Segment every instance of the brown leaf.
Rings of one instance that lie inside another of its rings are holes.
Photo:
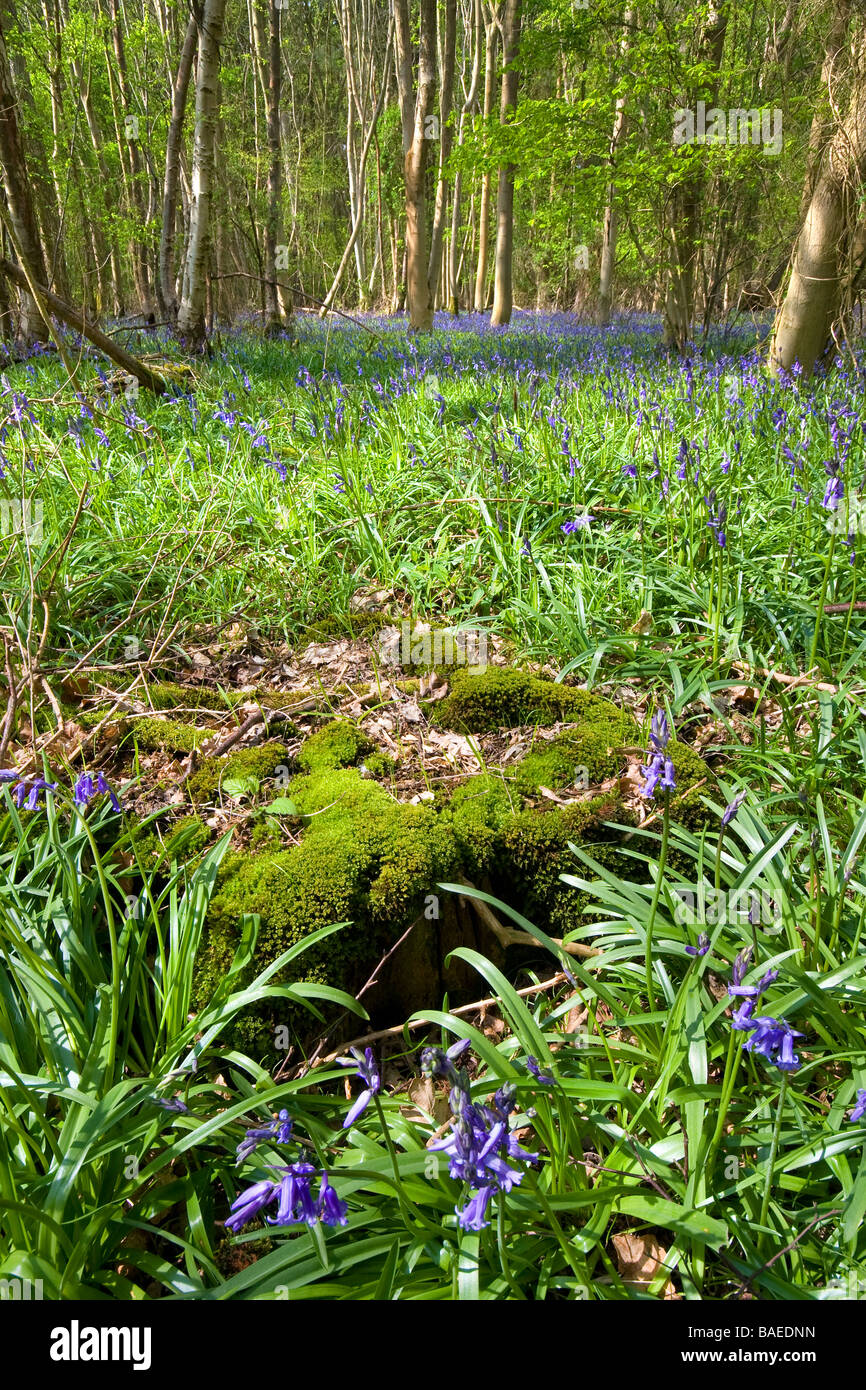
[[[625,1284],[639,1291],[646,1292],[650,1284],[663,1267],[667,1253],[652,1235],[646,1233],[639,1235],[632,1232],[623,1232],[612,1237],[619,1273]],[[660,1294],[664,1300],[677,1299],[677,1295],[669,1278]]]

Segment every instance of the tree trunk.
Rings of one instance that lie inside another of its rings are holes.
[[[205,302],[211,230],[210,224],[216,157],[216,128],[219,100],[218,90],[220,55],[226,0],[206,0],[199,37],[196,86],[196,119],[192,174],[192,200],[188,241],[185,260],[183,296],[178,316],[178,334],[185,343],[196,350],[202,350],[206,341]]]
[[[43,253],[38,231],[30,182],[24,156],[17,116],[17,104],[3,30],[0,25],[0,159],[5,194],[11,223],[23,257],[34,281],[43,285],[47,278]],[[10,273],[9,277],[20,287],[18,339],[23,346],[48,339],[49,332],[26,285]]]
[[[596,322],[600,327],[609,324],[612,306],[612,287],[616,256],[619,220],[615,185],[612,180],[608,185],[603,225],[599,286],[596,310]],[[617,153],[625,137],[627,125],[624,95],[620,94],[616,97],[613,128],[610,142],[608,160],[611,172],[615,169]],[[623,34],[620,46],[620,65],[625,65],[628,56],[631,28],[634,22],[634,11],[628,7],[623,20]]]
[[[497,204],[497,233],[495,263],[494,301],[491,318],[492,325],[504,325],[510,321],[513,304],[513,217],[515,167],[512,162],[499,169]],[[517,105],[518,73],[515,66],[519,47],[522,10],[522,0],[505,0],[503,23],[503,69],[501,94],[500,121],[504,126],[513,118]]]
[[[426,215],[425,176],[429,144],[428,119],[432,112],[436,83],[436,0],[420,0],[420,21],[418,81],[414,102],[414,121],[412,117],[412,53],[409,21],[408,0],[394,0],[395,34],[398,83],[404,139],[404,175],[406,218],[406,301],[411,331],[427,331],[432,327],[433,317],[432,297],[428,280],[428,261],[426,247]]]
[[[487,278],[489,235],[489,216],[491,185],[491,174],[486,170],[482,176],[478,224],[477,266],[474,295],[474,310],[482,313],[487,307]],[[493,105],[494,73],[497,32],[495,21],[492,17],[485,21],[485,78],[483,116],[486,123],[492,113]]]
[[[866,31],[862,31],[856,47],[857,58],[852,84],[847,117],[827,149],[815,182],[805,219],[792,254],[792,268],[786,295],[776,319],[769,357],[770,370],[775,374],[798,363],[808,377],[826,350],[841,301],[842,283],[857,222],[858,202],[866,168],[866,78],[862,67],[866,52]]]
[[[450,123],[455,73],[457,18],[457,0],[445,0],[445,33],[441,59],[441,70],[439,100],[439,150],[438,175],[428,271],[428,279],[431,295],[435,299],[440,275],[447,204],[447,184],[445,173],[453,142],[453,129]]]
[[[183,128],[188,91],[198,40],[198,25],[196,16],[192,15],[189,20],[172,92],[171,117],[167,136],[157,286],[157,294],[162,316],[171,323],[176,322],[178,307],[175,285],[174,252]]]

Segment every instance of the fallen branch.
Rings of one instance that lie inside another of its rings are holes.
[[[543,944],[524,930],[506,927],[496,917],[488,905],[481,899],[467,895],[466,899],[473,907],[481,920],[493,933],[503,947],[515,945]],[[598,949],[579,942],[565,942],[562,938],[550,938],[556,946],[570,955],[584,959],[596,957],[602,954]],[[461,876],[457,876],[456,881],[474,892],[478,891],[473,884]]]
[[[117,344],[87,320],[82,313],[72,307],[51,291],[33,282],[46,307],[61,321],[84,336],[120,368],[138,381],[141,385],[157,394],[163,394],[168,388],[168,384],[161,376]],[[0,258],[0,271],[21,289],[27,291],[31,290],[31,282],[20,268],[4,258]]]

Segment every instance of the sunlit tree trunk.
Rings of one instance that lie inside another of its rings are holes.
[[[515,165],[509,163],[499,169],[497,203],[497,233],[495,263],[494,296],[491,324],[500,325],[510,322],[513,304],[513,217]],[[503,23],[503,58],[504,68],[502,78],[500,119],[503,126],[513,119],[517,106],[518,74],[516,67],[520,37],[522,10],[522,0],[505,0]]]
[[[30,182],[24,156],[18,121],[17,104],[4,34],[0,23],[0,163],[9,218],[27,268],[36,283],[45,285],[47,281],[43,252],[39,236]],[[25,346],[48,338],[48,330],[29,291],[21,289],[19,295],[18,339]]]
[[[843,279],[849,267],[849,254],[856,231],[866,175],[866,30],[861,30],[855,47],[856,59],[852,80],[847,115],[827,148],[817,174],[805,219],[793,251],[790,277],[785,297],[776,319],[769,356],[770,370],[775,373],[799,363],[806,375],[810,375],[825,352],[841,303]]]
[[[226,0],[206,0],[199,37],[196,85],[196,120],[193,156],[190,222],[185,262],[183,295],[177,325],[179,335],[189,346],[200,349],[205,343],[205,299],[211,235],[211,210],[216,157],[216,131],[219,101],[219,64]]]
[[[487,306],[487,288],[490,202],[491,194],[491,174],[486,170],[482,175],[478,222],[477,251],[477,264],[474,294],[474,310],[481,313]],[[495,60],[498,33],[495,18],[495,13],[491,12],[485,19],[485,76],[483,114],[486,123],[492,113],[494,88]]]
[[[610,321],[612,303],[612,289],[617,247],[619,215],[616,186],[612,181],[608,184],[604,217],[598,295],[596,309],[596,321],[602,327]],[[608,160],[611,171],[615,169],[617,154],[626,135],[627,123],[625,96],[621,93],[616,99],[613,128],[610,142]],[[623,34],[619,49],[621,66],[625,63],[628,54],[631,28],[634,22],[634,11],[628,7],[623,20]]]
[[[448,185],[445,173],[452,147],[453,131],[450,120],[453,97],[455,73],[457,24],[457,0],[445,0],[445,31],[441,54],[441,67],[439,91],[439,155],[436,197],[431,237],[428,277],[431,295],[436,296],[442,262],[443,240],[446,218]]]
[[[433,304],[428,278],[425,179],[429,143],[428,120],[432,113],[436,84],[436,0],[420,0],[420,24],[417,92],[412,75],[412,51],[408,0],[394,0],[395,36],[398,84],[404,144],[404,173],[406,220],[406,301],[411,331],[430,330],[433,320]]]
[[[174,255],[183,129],[188,91],[198,40],[198,24],[194,14],[189,19],[172,91],[171,117],[167,134],[157,286],[157,291],[161,312],[169,322],[175,322],[178,308],[175,281]]]

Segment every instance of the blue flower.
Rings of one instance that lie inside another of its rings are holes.
[[[253,1153],[261,1142],[271,1139],[280,1144],[286,1144],[290,1142],[293,1128],[293,1122],[287,1110],[283,1109],[279,1113],[278,1117],[264,1126],[246,1129],[245,1137],[237,1147],[237,1164],[242,1163]]]
[[[700,933],[698,938],[698,942],[697,946],[687,945],[685,948],[685,952],[690,955],[697,957],[707,954],[710,948],[710,943],[709,938],[705,933]]]
[[[542,1071],[536,1058],[529,1054],[526,1059],[527,1070],[541,1083],[547,1085],[555,1085],[555,1078],[549,1073]]]
[[[858,1089],[855,1104],[849,1116],[850,1120],[856,1122],[866,1117],[866,1089]]]
[[[744,801],[747,794],[745,790],[736,796],[726,807],[721,819],[721,828],[726,828],[735,817]]]
[[[359,1094],[344,1120],[342,1128],[348,1128],[357,1120],[366,1109],[373,1097],[381,1091],[381,1080],[372,1049],[367,1047],[362,1055],[358,1048],[351,1047],[352,1058],[345,1057],[337,1059],[341,1065],[356,1066],[356,1075],[365,1082],[365,1090]]]
[[[800,1067],[799,1059],[793,1050],[793,1039],[804,1035],[792,1029],[785,1021],[766,1016],[755,1019],[753,1026],[755,1030],[750,1038],[743,1044],[744,1048],[763,1056],[771,1064],[783,1071],[792,1071]]]
[[[563,524],[560,529],[564,534],[572,534],[580,530],[589,530],[591,523],[596,519],[592,515],[585,513]]]
[[[266,1217],[267,1224],[278,1225],[289,1225],[304,1222],[312,1227],[319,1218],[311,1189],[311,1178],[316,1172],[314,1165],[301,1161],[288,1166],[279,1182],[275,1185],[279,1200],[276,1218]]]
[[[455,1207],[459,1223],[463,1230],[479,1231],[485,1228],[490,1224],[486,1217],[487,1209],[492,1195],[496,1189],[491,1183],[479,1188],[463,1208]]]
[[[322,1224],[331,1226],[347,1224],[347,1204],[338,1197],[334,1188],[330,1185],[327,1173],[323,1171],[317,1206],[317,1213]]]
[[[280,1183],[266,1178],[258,1182],[247,1189],[236,1198],[231,1207],[232,1214],[223,1224],[235,1233],[263,1210],[275,1197],[280,1188]]]

